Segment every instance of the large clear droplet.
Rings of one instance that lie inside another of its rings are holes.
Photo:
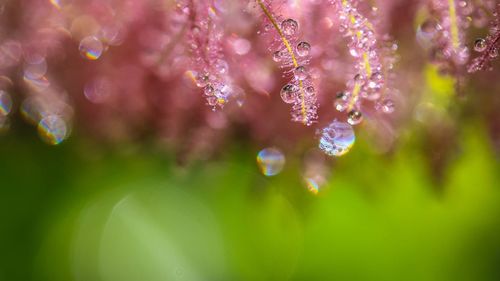
[[[474,50],[477,52],[482,52],[486,50],[487,46],[486,40],[481,38],[479,39],[477,39],[474,44]]]
[[[351,125],[356,125],[361,123],[363,119],[362,113],[360,111],[356,110],[353,110],[349,112],[348,117],[348,123]]]
[[[99,59],[103,52],[104,48],[103,44],[102,43],[97,37],[93,36],[89,36],[82,39],[79,46],[80,54],[81,52],[82,56],[90,60],[95,60]]]
[[[290,84],[288,84],[284,86],[281,91],[280,94],[281,97],[284,102],[290,104],[295,102],[297,98],[297,94],[299,90],[299,89],[296,85]]]
[[[296,46],[297,53],[299,56],[304,57],[309,55],[311,49],[311,45],[307,42],[301,42]]]
[[[286,19],[281,23],[281,27],[284,34],[290,36],[294,35],[298,29],[298,22],[293,19]]]
[[[304,80],[308,77],[308,73],[306,68],[303,66],[297,66],[293,71],[295,79],[300,80]]]
[[[355,136],[354,131],[351,125],[347,123],[335,120],[328,126],[322,129],[322,132],[320,140],[319,147],[322,151],[328,155],[333,156],[341,156],[347,153],[351,149],[354,144],[355,140]]]
[[[41,120],[38,125],[38,131],[41,138],[49,144],[54,145],[59,145],[62,141],[66,139],[68,132],[68,128],[64,119],[57,115],[48,115]]]
[[[266,148],[260,151],[257,156],[257,163],[260,170],[264,175],[269,176],[273,176],[279,174],[282,170],[284,166],[285,162],[285,157],[283,153],[277,148],[272,147],[270,148]]]

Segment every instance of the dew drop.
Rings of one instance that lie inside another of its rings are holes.
[[[280,95],[281,97],[284,102],[290,104],[295,102],[297,97],[297,93],[299,89],[296,85],[290,84],[286,84],[281,90]]]
[[[263,175],[268,176],[273,176],[279,174],[282,170],[284,166],[285,162],[285,157],[283,153],[277,148],[272,147],[270,148],[266,148],[260,151],[257,156],[257,164],[259,168]]]
[[[335,103],[334,101],[334,106],[337,111],[342,112],[346,110],[348,106],[349,100],[349,95],[344,92],[339,92],[338,94],[337,92]]]
[[[298,22],[293,19],[286,19],[281,23],[281,27],[285,35],[290,36],[294,35],[298,29]]]
[[[79,48],[80,52],[84,58],[86,58],[90,60],[95,60],[99,59],[102,54],[104,47],[102,43],[97,37],[93,36],[89,36],[84,38],[83,38],[80,43]]]
[[[300,80],[302,80],[301,81],[306,79],[308,75],[307,69],[303,66],[297,66],[293,71],[295,79]]]
[[[305,88],[305,92],[307,96],[313,96],[315,94],[315,90],[314,86],[309,86]]]
[[[389,99],[385,99],[381,104],[381,108],[382,112],[389,114],[394,112],[395,110],[395,104],[393,100]]]
[[[355,135],[352,126],[349,124],[335,120],[327,127],[323,128],[320,140],[319,147],[322,151],[328,155],[333,156],[341,156],[347,153],[351,149],[354,144],[355,140]]]
[[[43,118],[42,118],[38,125],[38,131],[41,138],[49,144],[53,145],[57,145],[61,143],[67,137],[68,129],[66,123],[63,118],[57,115],[49,115]]]
[[[277,51],[273,53],[273,60],[276,62],[281,62],[281,61],[283,57],[283,55],[281,51]]]
[[[362,113],[361,112],[356,110],[351,110],[348,115],[348,119],[347,120],[350,125],[356,125],[361,123],[363,119]]]
[[[196,86],[200,87],[201,88],[206,87],[204,86],[208,85],[210,78],[208,74],[200,74],[196,76],[195,80]]]
[[[7,92],[0,90],[0,118],[5,117],[11,112],[12,108],[12,104],[13,104],[12,100],[10,96]]]
[[[308,42],[300,42],[297,46],[296,48],[297,52],[298,55],[302,57],[308,56],[310,54],[311,46]]]
[[[87,99],[91,102],[96,104],[105,102],[113,93],[113,85],[108,79],[104,78],[97,78],[85,84],[84,90],[84,94]]]
[[[498,48],[494,48],[490,50],[489,55],[490,58],[497,58],[499,55],[499,50]]]

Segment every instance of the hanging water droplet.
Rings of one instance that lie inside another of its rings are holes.
[[[333,156],[341,156],[347,153],[352,147],[355,141],[355,135],[352,126],[347,123],[341,122],[334,120],[329,126],[322,129],[322,134],[320,140],[319,147],[322,151],[328,155]]]
[[[337,111],[342,112],[346,110],[348,106],[349,102],[349,96],[347,93],[343,92],[339,92],[338,94],[337,92],[335,103],[334,101],[334,106]]]
[[[347,120],[350,125],[356,125],[361,123],[363,119],[362,113],[360,111],[356,110],[351,110],[348,115],[348,119]]]
[[[497,58],[499,56],[499,52],[498,48],[494,48],[490,50],[489,53],[489,57],[492,58]]]
[[[201,88],[205,87],[209,83],[210,79],[209,75],[205,73],[204,74],[200,74],[196,76],[195,81],[196,85]]]
[[[84,57],[90,60],[95,60],[99,59],[102,54],[104,47],[102,43],[97,37],[93,36],[89,36],[84,38],[80,41],[79,50],[83,57]]]
[[[308,73],[305,67],[303,66],[298,66],[293,70],[294,76],[297,80],[305,80],[307,78],[308,74]]]
[[[279,174],[282,170],[284,166],[285,162],[285,157],[283,153],[277,148],[272,147],[270,148],[266,148],[260,151],[257,156],[257,163],[260,170],[264,175],[269,176],[273,176]]]
[[[305,92],[306,96],[314,96],[315,94],[315,90],[314,86],[309,86],[305,88]]]
[[[389,99],[385,99],[381,104],[381,110],[385,113],[389,114],[394,112],[395,108],[395,104],[393,100]]]
[[[283,101],[290,104],[295,102],[297,98],[297,93],[299,89],[296,85],[290,84],[286,84],[282,89],[280,93],[280,95]]]
[[[293,19],[286,19],[281,23],[281,27],[285,35],[290,36],[294,35],[298,29],[298,22]]]
[[[207,96],[213,96],[215,91],[214,87],[211,85],[207,85],[206,87],[205,85],[204,91],[204,95]]]
[[[273,53],[273,60],[276,62],[281,62],[282,58],[283,60],[283,55],[281,51],[277,51]]]
[[[311,49],[311,45],[307,42],[301,42],[296,46],[297,53],[299,56],[304,57],[309,55]]]
[[[478,38],[474,43],[474,51],[481,53],[485,51],[487,47],[486,40],[482,39],[484,38]]]

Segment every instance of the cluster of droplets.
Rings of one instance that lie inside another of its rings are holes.
[[[310,43],[299,39],[299,23],[294,19],[277,16],[275,9],[270,1],[257,0],[257,3],[264,14],[266,23],[265,28],[266,32],[272,32],[274,41],[271,48],[273,60],[280,65],[281,68],[285,70],[285,76],[291,76],[291,80],[281,88],[280,93],[281,99],[286,103],[292,106],[291,114],[292,116],[292,121],[302,123],[308,126],[316,122],[317,118],[317,92],[313,84],[309,67],[311,52],[311,47]]]
[[[499,57],[500,47],[500,4],[497,4],[496,8],[493,12],[494,19],[491,24],[489,31],[489,35],[484,38],[479,38],[475,40],[473,49],[480,55],[473,59],[471,63],[468,67],[468,72],[471,73],[476,72],[482,70],[492,70],[491,61]]]
[[[275,147],[270,147],[261,150],[257,155],[256,161],[259,169],[263,175],[268,176],[274,176],[278,174],[283,170],[286,160],[284,155],[282,151]]]
[[[194,83],[197,87],[201,88],[209,106],[215,109],[224,107],[232,97],[236,95],[237,89],[232,85],[229,75],[229,64],[225,59],[223,53],[223,46],[224,30],[221,29],[221,25],[215,24],[220,20],[217,10],[211,1],[194,1],[185,1],[182,5],[178,5],[181,13],[185,15],[190,29],[187,33],[191,53],[192,65],[193,69],[185,73]]]
[[[430,5],[429,18],[422,23],[417,30],[417,42],[429,52],[431,61],[439,67],[442,72],[456,74],[462,66],[468,62],[470,56],[470,52],[465,43],[465,30],[471,25],[471,15],[474,11],[473,4],[467,0],[431,0]]]
[[[354,74],[353,78],[348,81],[346,86],[346,90],[337,94],[334,106],[338,111],[347,113],[347,122],[351,125],[356,125],[362,122],[363,118],[362,111],[362,100],[375,101],[379,100],[384,89],[385,79],[377,42],[377,38],[373,26],[356,8],[350,1],[342,0],[344,1],[333,1],[339,12],[340,26],[340,30],[349,41],[348,46],[348,50],[351,56],[355,59]]]
[[[354,144],[355,140],[355,134],[352,126],[349,124],[335,120],[326,127],[322,129],[320,138],[319,147],[323,152],[330,156],[341,156],[349,152]]]

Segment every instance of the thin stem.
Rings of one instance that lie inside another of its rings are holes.
[[[284,34],[281,28],[276,20],[272,14],[266,6],[261,0],[257,0],[257,2],[267,18],[272,24],[278,33],[280,38],[287,50],[292,60],[294,66],[296,69],[299,65],[295,55],[292,47],[290,43]],[[302,121],[305,125],[307,122],[307,114],[305,100],[304,90],[304,86],[302,80],[299,80],[299,92],[300,90],[301,105]]]

